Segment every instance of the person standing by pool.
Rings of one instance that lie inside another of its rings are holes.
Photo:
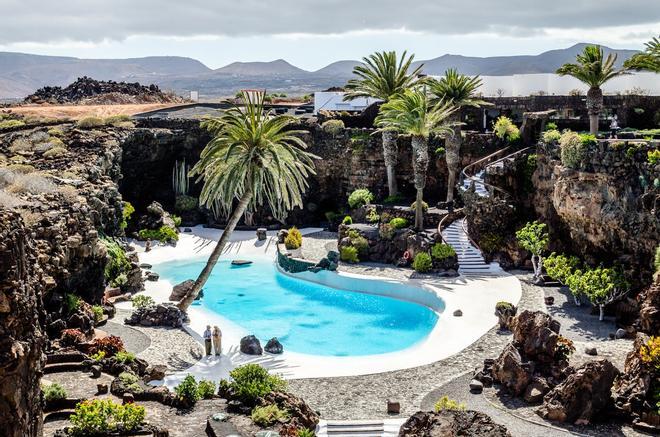
[[[222,343],[221,345],[222,338],[222,333],[218,326],[216,325],[213,329],[212,336],[213,344],[215,352],[216,357],[217,356],[221,355],[222,351]]]
[[[203,334],[203,336],[205,343],[205,351],[207,356],[211,355],[212,353],[212,337],[211,326],[207,325],[205,330]]]

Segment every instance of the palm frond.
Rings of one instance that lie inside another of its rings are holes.
[[[345,100],[350,100],[361,97],[373,97],[385,101],[413,86],[418,79],[423,65],[417,67],[411,71],[411,66],[415,55],[408,56],[405,50],[398,60],[395,50],[388,52],[376,52],[367,57],[363,58],[363,64],[355,67],[352,73],[357,77],[349,80],[346,86]]]
[[[478,76],[473,77],[461,74],[455,69],[448,69],[440,80],[430,79],[428,83],[430,91],[434,98],[434,101],[445,101],[452,102],[456,108],[489,106],[492,104],[479,98],[476,94],[477,90],[482,86],[482,79]]]
[[[599,88],[608,81],[618,76],[629,74],[625,68],[621,69],[615,67],[617,55],[613,53],[609,53],[605,58],[603,50],[600,46],[590,45],[584,48],[583,52],[576,56],[576,63],[566,63],[555,72],[562,76],[571,76],[579,80],[587,85],[591,88]]]

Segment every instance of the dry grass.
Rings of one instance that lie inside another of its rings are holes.
[[[13,113],[29,117],[59,119],[68,119],[77,120],[86,117],[92,116],[104,118],[121,115],[133,115],[138,113],[152,111],[177,105],[169,103],[165,104],[160,103],[158,104],[136,104],[114,105],[31,105],[12,107],[11,109]]]
[[[23,219],[25,226],[30,227],[34,226],[38,223],[43,219],[43,215],[39,213],[34,212],[26,210],[22,210],[21,209],[20,214]]]
[[[77,189],[70,185],[63,185],[58,188],[57,191],[62,194],[65,200],[69,203],[74,204],[79,202],[79,198]]]
[[[16,194],[23,193],[39,194],[44,193],[49,193],[54,191],[58,188],[51,180],[36,172],[22,172],[10,167],[2,167],[0,170],[0,188],[5,188],[7,192]]]
[[[3,207],[11,209],[22,206],[29,203],[12,194],[0,189],[0,203]]]

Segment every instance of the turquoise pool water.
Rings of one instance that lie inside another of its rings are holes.
[[[264,259],[247,266],[231,266],[229,260],[220,260],[204,289],[204,299],[196,303],[234,322],[259,338],[263,346],[269,338],[277,337],[287,350],[306,354],[340,356],[354,356],[386,353],[401,350],[417,343],[429,334],[438,320],[438,315],[427,307],[417,304],[381,296],[335,289],[291,277],[280,273],[271,261]],[[205,263],[205,259],[174,261],[153,266],[153,270],[174,284],[196,278]]]

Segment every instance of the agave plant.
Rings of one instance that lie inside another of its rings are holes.
[[[453,201],[456,176],[460,162],[460,151],[462,144],[461,124],[460,122],[463,108],[468,107],[473,107],[477,108],[483,106],[492,105],[476,96],[476,92],[482,84],[482,80],[477,76],[473,77],[461,74],[456,69],[447,69],[445,76],[438,80],[432,80],[428,83],[431,94],[435,97],[435,101],[441,101],[450,102],[456,110],[451,116],[451,120],[453,123],[453,134],[447,137],[445,157],[447,164],[448,171],[447,202]]]
[[[345,100],[350,100],[361,97],[373,97],[386,102],[413,86],[418,80],[423,64],[410,71],[414,55],[407,56],[405,50],[398,61],[396,51],[389,52],[377,52],[363,59],[363,65],[359,65],[354,68],[353,73],[357,78],[349,80],[346,86]],[[395,131],[388,130],[382,132],[383,151],[384,159],[387,171],[388,189],[390,196],[395,196],[398,192],[395,169],[397,162],[397,135]]]
[[[415,207],[415,228],[423,231],[423,190],[425,186],[429,158],[428,149],[428,141],[431,134],[442,135],[451,135],[453,131],[450,119],[455,110],[451,102],[438,101],[432,104],[426,92],[418,89],[406,91],[382,105],[380,113],[376,119],[376,123],[380,131],[392,131],[412,136],[414,181],[417,192]]]
[[[194,285],[178,304],[179,308],[185,311],[194,300],[206,282],[238,222],[247,209],[254,211],[256,206],[267,204],[275,217],[283,220],[287,212],[294,207],[302,205],[302,196],[308,187],[307,178],[315,173],[313,159],[318,157],[305,151],[307,146],[300,137],[302,131],[286,129],[294,118],[287,116],[274,116],[264,109],[264,93],[243,93],[241,100],[246,103],[243,107],[233,106],[219,117],[204,121],[201,125],[215,135],[202,152],[200,158],[189,174],[204,182],[199,201],[209,207],[214,206],[227,213],[229,218],[218,242]],[[234,199],[238,201],[234,207]]]
[[[583,52],[576,56],[577,63],[569,63],[565,64],[557,70],[557,74],[564,76],[571,76],[579,80],[589,86],[586,101],[590,122],[590,133],[597,136],[598,130],[599,116],[603,109],[603,95],[601,87],[608,81],[614,78],[628,73],[625,68],[615,68],[617,54],[609,53],[605,59],[603,49],[599,46],[589,45],[584,48]]]

